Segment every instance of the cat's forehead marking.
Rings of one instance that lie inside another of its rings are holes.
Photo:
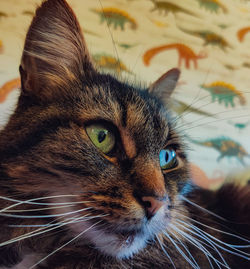
[[[128,105],[127,109],[126,118],[126,126],[129,128],[134,129],[138,129],[143,130],[148,134],[152,133],[159,132],[159,138],[164,140],[168,135],[169,131],[169,124],[166,110],[163,108],[158,109],[156,106],[152,105],[152,109],[147,106],[149,105],[144,102],[136,102],[138,103],[133,103]]]
[[[119,129],[121,138],[123,145],[125,151],[127,156],[131,159],[135,157],[137,153],[135,141],[134,140],[129,133],[128,130],[120,126]]]
[[[140,106],[139,104],[129,104],[127,108],[127,116],[126,114],[127,122],[127,126],[139,126],[143,124],[144,126],[146,118],[143,112],[143,105]]]
[[[112,121],[117,126],[120,122],[121,108],[118,102],[115,102],[110,94],[110,92],[106,92],[104,88],[95,86],[91,87],[85,86],[83,101],[83,105],[84,106],[80,107],[79,116],[86,121],[96,119],[103,119],[108,121]]]

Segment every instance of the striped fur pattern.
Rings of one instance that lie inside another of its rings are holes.
[[[246,268],[249,263],[249,241],[243,238],[249,236],[249,187],[244,189],[228,186],[217,193],[190,188],[188,164],[183,141],[174,128],[174,121],[165,106],[179,76],[179,71],[174,69],[166,73],[148,89],[126,84],[109,75],[98,72],[93,66],[76,18],[72,10],[64,0],[46,0],[38,9],[27,34],[20,69],[22,87],[18,105],[4,130],[0,134],[0,268],[74,269],[99,268],[210,268]],[[101,124],[111,130],[115,138],[115,145],[111,152],[104,154],[94,145],[86,131],[86,127],[92,124]],[[172,169],[162,170],[159,163],[159,151],[170,148],[174,150],[179,164]],[[162,206],[151,211],[153,201]],[[230,214],[227,204],[232,204],[235,214]],[[241,229],[243,237],[233,233],[236,229]],[[241,248],[234,247],[241,244]]]

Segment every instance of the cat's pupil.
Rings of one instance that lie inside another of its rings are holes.
[[[165,156],[166,163],[168,163],[169,159],[169,152],[167,150]]]
[[[98,134],[98,142],[101,143],[105,140],[107,133],[107,131],[101,130]]]

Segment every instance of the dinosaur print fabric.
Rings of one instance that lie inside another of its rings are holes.
[[[212,179],[207,186],[211,188],[213,180],[216,184],[226,176],[250,166],[250,30],[250,1],[237,0],[98,0],[68,0],[78,17],[94,62],[98,66],[105,72],[110,72],[126,80],[149,84],[170,68],[177,67],[181,68],[181,79],[174,93],[170,106],[177,120],[178,128],[182,130],[190,149],[189,156],[196,171],[200,171],[206,180]],[[1,0],[0,11],[0,129],[6,122],[8,117],[14,109],[19,92],[20,82],[18,70],[25,34],[32,18],[35,8],[42,0]]]

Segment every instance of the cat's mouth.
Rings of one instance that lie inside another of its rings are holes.
[[[143,233],[142,230],[135,230],[137,231],[133,230],[135,231],[124,231],[116,233],[116,234],[118,238],[121,242],[121,244],[127,246],[125,247],[130,247],[133,243],[135,239],[138,234],[142,234]]]
[[[112,256],[119,259],[129,258],[140,250],[145,247],[147,241],[150,237],[143,229],[137,230],[125,230],[117,232],[98,230],[100,229],[94,229],[96,230],[91,232],[91,237],[90,241],[92,241],[97,249],[101,252],[106,255]]]
[[[165,230],[171,218],[169,212],[166,207],[161,207],[153,218],[149,219],[145,216],[140,220],[138,219],[137,223],[127,220],[122,223],[122,216],[120,219],[120,224],[118,225],[114,221],[110,223],[108,218],[86,219],[83,221],[70,224],[71,230],[76,236],[82,233],[80,244],[91,245],[101,253],[102,253],[106,256],[112,256],[119,259],[125,259],[131,257],[146,247],[147,243],[164,230]]]
[[[72,227],[77,234],[82,233],[82,231],[86,231],[82,236],[81,244],[87,245],[92,244],[95,249],[102,253],[106,256],[112,256],[119,259],[124,259],[129,258],[144,248],[149,240],[153,238],[157,234],[163,230],[155,227],[156,225],[147,224],[145,223],[135,229],[132,227],[125,227],[114,229],[114,227],[110,228],[104,227],[100,221],[100,225],[94,225],[91,221],[87,221],[76,227],[74,224]]]
[[[117,227],[115,228],[108,225],[102,226],[101,224],[94,227],[87,232],[84,237],[91,243],[93,244],[95,248],[105,255],[112,256],[116,258],[121,259],[129,258],[141,250],[146,247],[148,241],[152,240],[154,237],[165,229],[167,224],[167,220],[164,213],[164,209],[162,209],[152,220],[148,221],[142,221],[141,225],[136,227],[129,226]],[[90,227],[92,223],[88,223],[88,227]]]

